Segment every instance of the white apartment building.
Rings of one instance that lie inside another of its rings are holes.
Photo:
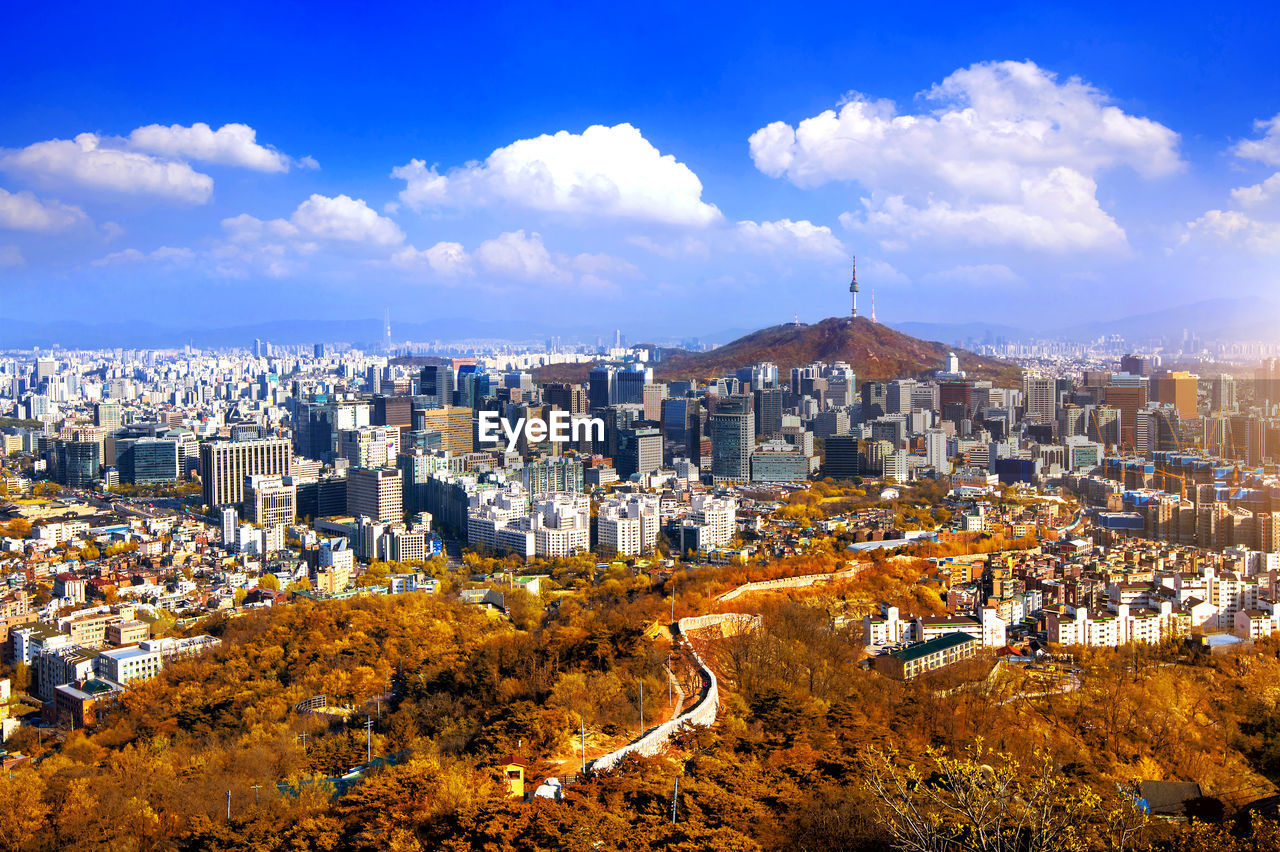
[[[1123,603],[1115,605],[1115,611],[1092,614],[1083,606],[1069,613],[1063,605],[1044,609],[1049,641],[1057,644],[1097,647],[1117,647],[1131,643],[1152,644],[1182,634],[1186,621],[1174,609],[1171,601],[1160,601],[1157,608],[1133,607]]]
[[[1233,632],[1239,637],[1250,640],[1261,638],[1269,636],[1278,629],[1278,620],[1274,605],[1266,601],[1263,608],[1241,610],[1235,614]]]
[[[736,531],[736,500],[730,497],[722,498],[704,494],[695,494],[691,499],[689,512],[682,526],[682,549],[711,550],[725,547],[730,544]]]
[[[499,549],[498,531],[516,519],[529,515],[529,497],[519,485],[511,483],[501,490],[491,489],[479,490],[469,495],[470,504],[467,511],[467,539],[471,545],[484,545],[493,549]]]
[[[983,607],[978,616],[921,616],[902,618],[897,607],[882,605],[880,616],[866,615],[863,620],[863,640],[866,645],[886,645],[904,642],[923,642],[953,633],[964,633],[980,639],[983,646],[997,648],[1006,645],[1008,621],[1001,617],[996,607]]]
[[[602,551],[623,555],[637,555],[651,551],[656,545],[661,520],[660,501],[656,495],[642,494],[617,495],[602,501],[598,508],[597,524],[599,545]]]
[[[469,535],[474,530],[476,537],[472,541],[483,540],[496,550],[518,554],[524,557],[567,557],[588,551],[590,547],[590,499],[584,496],[558,492],[535,501],[529,513],[517,510],[523,506],[524,495],[498,495],[494,502],[468,516]]]

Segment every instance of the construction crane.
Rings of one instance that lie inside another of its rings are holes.
[[[1177,479],[1180,484],[1180,499],[1184,501],[1187,499],[1186,476],[1178,474],[1166,469],[1156,468],[1156,472],[1161,475],[1167,477]]]

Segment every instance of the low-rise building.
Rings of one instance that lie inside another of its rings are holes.
[[[944,634],[937,637],[877,656],[871,661],[875,671],[898,680],[908,680],[930,671],[934,671],[975,656],[980,645],[980,639],[966,633],[954,632]]]

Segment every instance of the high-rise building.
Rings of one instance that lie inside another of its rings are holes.
[[[910,412],[913,408],[913,395],[918,383],[913,379],[900,379],[889,382],[886,390],[885,409],[885,414],[896,414]]]
[[[629,494],[609,498],[601,502],[598,509],[597,527],[599,545],[602,551],[621,555],[638,555],[651,551],[656,545],[661,520],[659,499],[657,495],[643,494]]]
[[[755,432],[757,436],[768,438],[775,436],[781,430],[785,393],[782,389],[775,387],[768,387],[753,391],[753,399],[755,415]]]
[[[421,430],[441,432],[442,449],[456,456],[472,453],[474,446],[473,411],[468,407],[451,406],[443,408],[422,410],[415,415],[415,428],[420,428],[417,419],[421,417]]]
[[[544,386],[544,398],[547,404],[556,409],[568,412],[572,414],[585,414],[588,409],[588,402],[587,395],[581,385],[565,383],[551,383]]]
[[[102,456],[102,445],[96,441],[66,440],[56,440],[55,445],[55,472],[59,482],[70,487],[79,488],[91,486],[93,482],[99,478]]]
[[[710,435],[712,457],[711,472],[716,482],[747,482],[750,478],[750,458],[755,446],[754,414],[749,410],[743,411],[734,411],[731,406],[722,405],[708,419],[708,430]]]
[[[1125,354],[1120,360],[1120,371],[1136,376],[1149,377],[1159,362],[1157,358],[1150,356],[1143,356],[1131,354]]]
[[[569,457],[551,457],[543,460],[529,463],[524,466],[521,473],[523,487],[526,492],[534,496],[546,493],[582,493],[584,489],[584,468],[581,460]]]
[[[662,432],[656,426],[637,423],[630,427],[619,430],[617,450],[613,457],[614,465],[620,479],[626,480],[635,474],[646,475],[661,469],[663,460]]]
[[[412,398],[407,396],[394,396],[381,395],[374,397],[371,415],[371,425],[378,426],[391,426],[399,428],[403,431],[408,431],[412,429]]]
[[[420,372],[419,394],[428,398],[428,404],[434,407],[445,407],[452,404],[454,388],[454,375],[451,365],[447,364],[439,365],[425,365]]]
[[[607,364],[594,367],[590,372],[588,379],[588,402],[591,409],[603,409],[616,402],[615,369]]]
[[[121,425],[121,406],[119,402],[99,402],[94,405],[94,417],[93,421],[95,426],[102,427],[113,431],[119,429]]]
[[[681,527],[681,549],[703,551],[723,547],[730,544],[736,532],[736,501],[732,498],[720,498],[705,494],[696,494],[691,497],[689,514]]]
[[[704,430],[705,414],[699,401],[690,397],[666,398],[662,405],[661,423],[664,435],[664,459],[668,462],[675,458],[687,458],[696,463],[700,461],[699,457],[701,440]]]
[[[341,430],[339,434],[339,457],[347,459],[352,467],[383,467],[393,463],[399,450],[400,429],[394,426],[368,426],[357,429]]]
[[[762,443],[752,454],[750,462],[751,482],[802,482],[808,479],[809,471],[809,460],[801,448],[782,440],[773,440]]]
[[[643,389],[643,396],[644,418],[649,421],[657,422],[661,420],[662,403],[667,394],[667,386],[657,382],[656,384],[646,384]]]
[[[367,403],[344,401],[300,401],[294,404],[293,414],[294,434],[294,453],[303,457],[330,463],[337,457],[339,433],[344,429],[354,429],[370,425],[370,407]]]
[[[833,435],[825,439],[825,455],[822,468],[822,476],[838,479],[849,479],[859,476],[861,472],[859,439],[851,435]]]
[[[928,429],[925,433],[925,448],[926,464],[942,474],[950,473],[950,463],[947,453],[947,435],[942,429]]]
[[[947,419],[957,420],[968,418],[972,411],[972,400],[973,382],[961,380],[949,380],[938,382],[938,399],[940,408],[946,418],[948,412],[954,412]]]
[[[181,454],[179,442],[175,440],[142,437],[138,438],[116,438],[115,443],[115,464],[119,472],[121,482],[137,484],[148,484],[172,482],[180,478],[181,470]]]
[[[1195,419],[1198,415],[1198,407],[1197,394],[1199,377],[1186,371],[1161,371],[1152,378],[1152,397],[1154,401],[1174,407],[1183,419]]]
[[[282,438],[269,438],[259,440],[238,442],[222,441],[205,443],[200,445],[200,470],[203,500],[206,505],[216,508],[241,503],[243,499],[243,485],[246,477],[257,475],[283,475],[291,473],[293,450],[289,440]]]
[[[1056,417],[1056,386],[1054,378],[1050,378],[1025,374],[1023,378],[1023,390],[1026,409],[1026,420],[1031,423],[1040,424],[1053,423]]]
[[[297,500],[297,488],[290,477],[275,475],[252,475],[246,477],[244,485],[244,512],[245,520],[263,527],[269,527],[292,524],[296,518]]]
[[[400,470],[392,468],[351,468],[347,475],[347,513],[355,517],[366,517],[375,523],[399,522],[404,519],[402,477]]]
[[[482,401],[491,394],[491,378],[482,365],[466,364],[459,368],[456,378],[456,388],[453,401],[454,405],[473,410],[479,408]]]
[[[861,389],[862,414],[863,420],[871,420],[883,416],[886,412],[886,405],[887,387],[883,382],[863,382]]]
[[[619,371],[615,374],[616,394],[615,402],[619,404],[638,404],[643,405],[645,401],[645,387],[653,382],[651,368],[638,365],[631,365]]]
[[[1210,402],[1210,412],[1234,413],[1237,409],[1237,404],[1235,380],[1233,376],[1229,374],[1221,373],[1213,381]]]
[[[1134,447],[1134,432],[1138,411],[1146,407],[1148,402],[1147,388],[1145,384],[1120,385],[1112,384],[1104,389],[1104,401],[1107,406],[1118,410],[1121,425],[1120,444],[1129,447]],[[1117,382],[1121,374],[1112,375],[1112,382]]]

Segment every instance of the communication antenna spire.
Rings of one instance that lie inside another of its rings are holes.
[[[875,308],[875,292],[873,288],[871,299],[871,314],[870,319],[873,324],[877,322]]]
[[[854,319],[858,316],[857,305],[857,294],[859,290],[859,286],[856,277],[856,256],[851,256],[851,281],[849,287],[849,291],[852,295],[852,308],[851,315]]]

